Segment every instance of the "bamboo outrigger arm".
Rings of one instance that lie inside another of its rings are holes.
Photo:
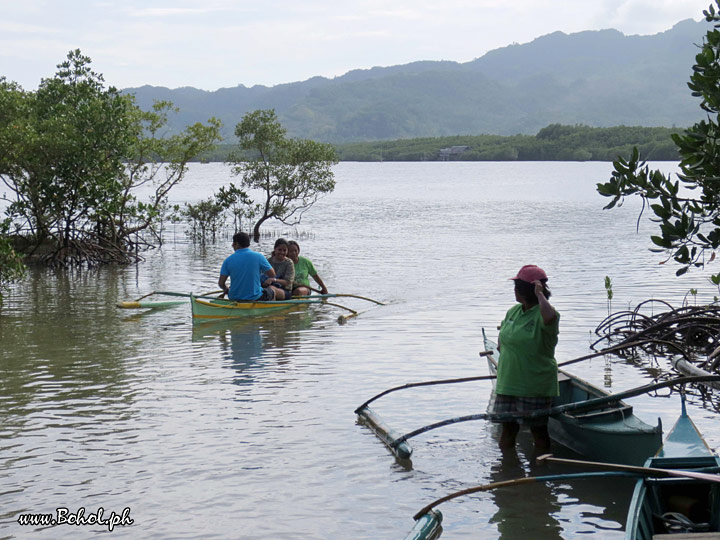
[[[712,375],[710,376],[701,376],[681,377],[661,382],[646,385],[607,396],[558,406],[548,409],[532,411],[525,413],[481,413],[453,418],[438,422],[422,427],[396,438],[387,444],[392,449],[397,448],[411,438],[431,430],[457,423],[476,420],[490,420],[499,422],[559,415],[566,412],[578,412],[591,410],[623,399],[640,395],[652,391],[677,385],[715,381],[720,381],[720,375]]]

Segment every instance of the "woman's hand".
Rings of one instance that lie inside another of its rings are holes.
[[[535,287],[535,293],[537,297],[541,314],[545,325],[549,324],[556,318],[557,314],[554,308],[548,301],[544,293],[544,285],[539,279],[532,282]]]
[[[532,282],[535,287],[534,291],[537,297],[540,298],[540,297],[545,298],[544,291],[544,286],[540,280],[536,280]]]

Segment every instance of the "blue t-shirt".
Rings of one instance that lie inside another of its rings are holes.
[[[221,267],[220,276],[230,276],[230,284],[228,297],[232,300],[256,300],[261,296],[262,292],[260,280],[260,275],[266,271],[272,268],[269,263],[263,255],[248,248],[241,248],[225,259]]]

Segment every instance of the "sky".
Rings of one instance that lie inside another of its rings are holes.
[[[566,33],[614,28],[628,35],[646,35],[666,31],[682,19],[702,20],[702,11],[716,0],[285,0],[0,0],[0,75],[30,91],[36,89],[42,78],[52,77],[70,50],[78,49],[91,58],[94,71],[102,73],[108,85],[123,88],[151,85],[173,88],[188,86],[211,91],[226,87],[262,85],[271,86],[321,76],[331,78],[355,69],[404,64],[421,60],[471,61],[494,49],[517,43],[526,43],[557,30]]]

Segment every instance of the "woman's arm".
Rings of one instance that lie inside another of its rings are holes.
[[[328,292],[327,288],[321,278],[318,274],[315,274],[311,276],[316,283],[320,286],[321,290],[320,289],[320,294],[328,294]]]
[[[554,308],[547,299],[544,294],[544,286],[541,281],[537,280],[532,283],[535,285],[535,293],[538,300],[540,311],[545,325],[550,324],[556,318],[557,314]]]

